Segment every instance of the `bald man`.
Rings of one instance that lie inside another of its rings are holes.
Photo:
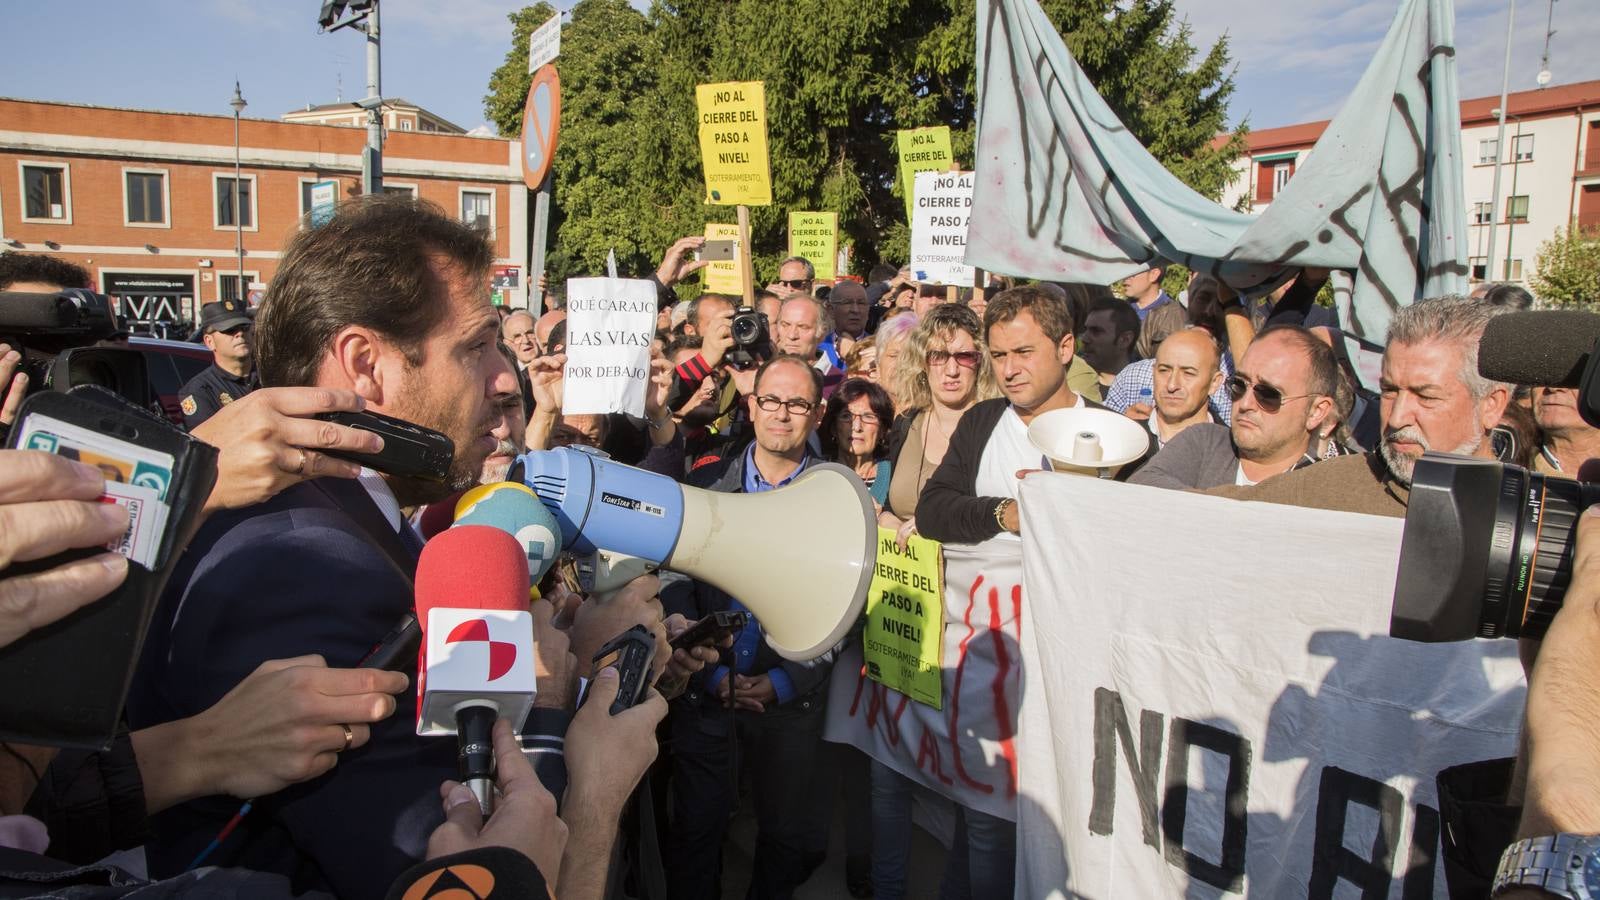
[[[1221,416],[1214,416],[1209,407],[1209,396],[1221,386],[1222,379],[1220,350],[1209,332],[1194,327],[1170,334],[1158,347],[1152,371],[1154,409],[1146,423],[1160,446],[1164,446],[1173,436],[1193,425],[1221,420]]]
[[[536,324],[534,317],[528,311],[519,309],[510,313],[503,321],[501,327],[502,339],[515,355],[518,371],[525,370],[529,364],[543,352],[543,347],[538,344],[535,334]]]
[[[549,337],[557,325],[566,320],[567,314],[565,309],[560,309],[547,312],[538,318],[534,326],[534,334],[540,354],[549,353]]]

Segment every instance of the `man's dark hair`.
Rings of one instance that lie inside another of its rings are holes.
[[[1137,313],[1131,304],[1110,295],[1096,300],[1089,307],[1089,314],[1104,312],[1109,313],[1113,330],[1113,338],[1129,333],[1137,341],[1141,326]]]
[[[819,435],[820,441],[825,457],[836,460],[839,450],[838,429],[840,417],[848,410],[848,405],[863,397],[867,398],[872,411],[880,421],[877,441],[873,449],[873,459],[883,459],[888,455],[891,426],[894,416],[894,404],[887,391],[879,385],[863,378],[848,378],[837,387],[828,402]]]
[[[368,327],[399,348],[410,366],[421,365],[424,341],[442,321],[448,307],[440,301],[449,288],[433,261],[440,257],[454,265],[457,277],[486,285],[494,253],[483,232],[467,226],[433,203],[399,195],[370,195],[344,201],[326,224],[301,231],[292,238],[258,313],[254,330],[258,369],[264,386],[312,385],[333,338],[345,327]]]
[[[1116,299],[1108,286],[1083,283],[1049,283],[1057,284],[1065,297],[1072,318],[1074,334],[1080,333],[1085,326],[1088,313],[1101,299]],[[1137,312],[1133,316],[1137,326]]]
[[[1297,343],[1306,355],[1310,366],[1307,388],[1308,393],[1335,398],[1342,376],[1332,348],[1309,329],[1293,324],[1279,324],[1266,327],[1254,337],[1253,344],[1269,336],[1277,335]]]
[[[1532,308],[1534,300],[1533,296],[1524,288],[1514,283],[1504,282],[1491,284],[1483,295],[1482,301],[1491,305],[1504,306],[1514,310],[1524,311]]]
[[[669,360],[676,353],[685,349],[699,350],[703,345],[703,338],[698,335],[683,334],[674,336],[665,346],[663,353]]]
[[[988,336],[994,325],[1011,321],[1023,312],[1028,312],[1053,344],[1058,344],[1068,334],[1074,332],[1074,324],[1068,301],[1034,284],[1007,289],[997,294],[989,301],[984,314],[984,342],[988,344]]]
[[[777,364],[789,364],[796,365],[810,373],[814,388],[812,398],[813,403],[820,403],[822,398],[824,376],[811,362],[792,354],[778,354],[762,364],[757,371],[753,384],[753,393],[759,394],[759,386],[766,373]]]
[[[62,288],[92,288],[90,277],[86,270],[77,265],[58,258],[43,254],[7,252],[0,255],[0,290],[9,290],[13,284],[28,282],[39,282],[56,285]]]
[[[891,280],[897,275],[899,270],[895,266],[884,263],[879,263],[870,270],[868,278],[868,283],[885,282]]]

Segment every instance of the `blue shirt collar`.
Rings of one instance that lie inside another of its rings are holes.
[[[754,450],[756,445],[753,440],[747,447],[744,455],[743,490],[746,494],[773,490],[786,486],[802,473],[812,463],[813,457],[808,444],[804,456],[795,470],[789,475],[776,484],[769,483],[761,474],[754,461]]]

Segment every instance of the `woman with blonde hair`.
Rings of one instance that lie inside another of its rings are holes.
[[[903,312],[883,321],[879,326],[874,336],[877,351],[878,381],[889,392],[897,413],[904,408],[902,399],[899,395],[900,386],[896,374],[907,340],[918,322],[916,316],[909,312]]]

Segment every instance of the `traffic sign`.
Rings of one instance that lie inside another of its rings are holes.
[[[560,49],[561,13],[557,13],[530,34],[529,49],[530,53],[528,71],[533,72],[542,66],[553,61],[559,54]]]
[[[554,65],[546,64],[535,73],[524,108],[522,135],[524,180],[529,190],[538,190],[549,171],[558,140],[560,105],[560,81]]]

